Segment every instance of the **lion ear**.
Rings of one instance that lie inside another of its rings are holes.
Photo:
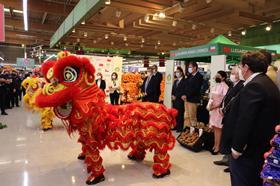
[[[53,67],[56,62],[57,61],[48,61],[46,62],[45,62],[42,64],[41,71],[43,75],[47,82],[49,82],[49,78],[47,76],[49,70]]]
[[[88,86],[92,86],[95,82],[95,78],[94,75],[88,72],[86,72],[85,75],[85,81]]]

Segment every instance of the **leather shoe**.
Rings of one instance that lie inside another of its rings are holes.
[[[225,169],[224,170],[225,173],[230,173],[230,168],[229,167]]]
[[[8,113],[4,112],[2,112],[1,115],[8,115]]]
[[[216,165],[221,166],[229,166],[229,163],[225,161],[219,160],[221,161],[216,161],[212,162]]]

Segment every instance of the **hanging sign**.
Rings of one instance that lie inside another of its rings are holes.
[[[4,5],[2,4],[0,4],[0,42],[4,42],[5,40],[5,31],[4,16]]]

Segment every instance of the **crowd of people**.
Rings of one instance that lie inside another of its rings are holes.
[[[225,71],[218,71],[214,78],[215,82],[210,89],[210,94],[207,109],[210,115],[209,124],[214,130],[214,145],[212,151],[213,156],[219,153],[224,154],[223,159],[219,161],[215,161],[214,164],[228,166],[225,172],[231,172],[231,182],[233,186],[261,186],[262,182],[260,174],[264,161],[263,154],[270,149],[270,140],[273,136],[275,126],[280,123],[280,92],[277,86],[277,73],[275,67],[271,66],[272,60],[271,54],[265,51],[259,52],[248,52],[242,56],[240,64],[232,68],[229,79]],[[177,67],[176,74],[177,79],[174,83],[172,93],[173,107],[178,110],[177,123],[176,129],[180,133],[185,123],[189,126],[196,126],[196,112],[197,104],[200,99],[200,91],[202,84],[202,76],[197,74],[197,63],[190,63],[186,78],[181,67]],[[188,119],[185,122],[184,117]]]
[[[277,87],[277,71],[272,65],[272,58],[270,53],[262,50],[258,52],[249,52],[243,55],[239,64],[232,68],[229,77],[225,71],[218,71],[214,78],[214,84],[211,85],[207,107],[210,116],[209,125],[214,130],[214,144],[211,152],[214,156],[220,153],[224,155],[222,160],[213,162],[213,164],[227,166],[225,172],[231,172],[231,182],[233,186],[259,186],[263,184],[259,174],[261,171],[264,160],[263,155],[270,147],[269,142],[273,135],[275,126],[280,123],[280,87]],[[185,126],[197,127],[198,123],[197,114],[198,106],[201,102],[201,95],[204,90],[208,89],[208,83],[200,72],[196,62],[190,62],[187,67],[186,74],[181,67],[177,67],[175,74],[175,80],[172,89],[172,105],[178,112],[176,120],[176,126],[173,130],[179,133],[183,131]],[[19,101],[24,93],[21,83],[30,73],[2,68],[0,74],[0,103],[2,116],[9,114],[5,111],[14,107],[19,107]],[[142,101],[158,103],[161,92],[160,86],[164,76],[158,71],[158,66],[154,65],[147,68],[147,73],[142,73],[141,76],[143,82],[141,86]],[[111,75],[111,81],[107,82],[109,89],[110,102],[114,105],[119,105],[120,90],[120,86],[117,73],[113,72]],[[103,80],[101,72],[96,75],[96,85],[105,92],[106,86],[106,82]]]
[[[7,110],[7,109],[11,109],[15,107],[19,107],[20,106],[19,101],[21,101],[22,97],[25,93],[24,92],[25,90],[21,87],[21,83],[26,77],[30,75],[30,73],[25,73],[25,71],[20,71],[10,68],[0,68],[0,99],[1,115],[8,115]]]

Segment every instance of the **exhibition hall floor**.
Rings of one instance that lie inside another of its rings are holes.
[[[84,163],[76,158],[80,151],[80,144],[77,143],[77,134],[70,139],[60,121],[56,119],[53,131],[43,132],[39,129],[39,119],[38,114],[25,111],[23,108],[16,108],[12,110],[8,110],[9,116],[0,116],[0,121],[8,125],[8,128],[0,130],[0,140],[1,144],[0,157],[0,186],[71,186],[71,185],[84,186],[87,176]],[[171,175],[165,178],[157,180],[153,179],[151,167],[152,163],[152,153],[148,153],[145,161],[141,163],[133,162],[127,159],[127,152],[118,151],[112,152],[107,149],[101,152],[106,170],[105,174],[106,180],[97,186],[111,185],[118,186],[124,186],[128,185],[135,186],[175,186],[179,185],[198,186],[226,186],[230,185],[230,180],[229,175],[223,172],[224,167],[213,166],[213,161],[221,158],[221,156],[213,156],[208,152],[194,153],[187,150],[177,144],[171,154],[171,162],[173,166],[171,170]]]

